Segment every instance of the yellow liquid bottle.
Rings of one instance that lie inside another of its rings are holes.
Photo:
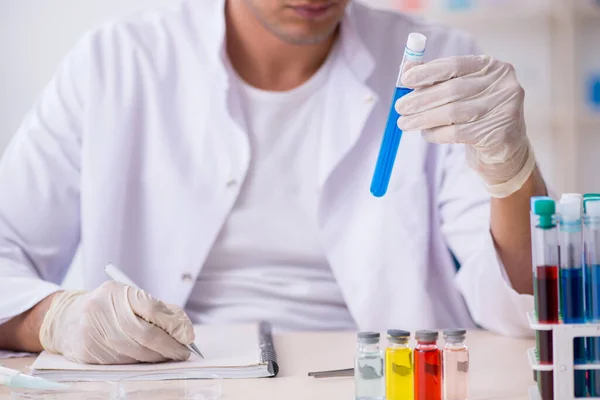
[[[385,373],[386,381],[386,400],[414,400],[413,356],[413,352],[408,343],[410,336],[410,332],[401,330],[388,330],[388,339],[389,345],[386,351],[385,357],[386,369]]]

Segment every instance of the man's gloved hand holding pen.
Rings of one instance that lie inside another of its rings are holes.
[[[486,56],[460,56],[439,59],[413,68],[402,75],[402,84],[415,90],[396,102],[396,110],[401,116],[398,121],[399,128],[406,131],[421,130],[425,140],[436,143],[462,143],[466,145],[467,162],[483,179],[490,194],[495,197],[507,197],[521,188],[534,170],[536,162],[526,131],[524,115],[524,91],[517,80],[515,71],[511,65]]]
[[[55,296],[40,328],[40,341],[44,349],[53,353],[58,353],[75,362],[94,364],[127,364],[141,362],[160,362],[168,360],[187,360],[191,352],[184,346],[193,342],[195,337],[192,323],[182,309],[155,299],[142,290],[109,280],[94,291],[65,291]]]

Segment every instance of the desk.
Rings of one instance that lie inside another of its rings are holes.
[[[295,333],[275,335],[274,339],[280,367],[278,378],[246,380],[224,380],[222,386],[222,400],[238,399],[285,400],[349,400],[354,398],[353,378],[314,379],[307,376],[308,371],[348,368],[352,366],[355,347],[355,335],[351,333]],[[471,393],[470,400],[527,400],[527,389],[534,384],[533,374],[528,364],[526,350],[535,345],[534,340],[507,338],[483,331],[470,331],[467,336],[467,344],[471,351],[471,371],[470,375]],[[32,357],[23,359],[1,360],[6,367],[23,370],[34,361]],[[10,399],[9,393],[6,389],[0,389],[0,399]]]

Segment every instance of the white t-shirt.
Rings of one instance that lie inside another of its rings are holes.
[[[252,161],[239,197],[208,257],[187,305],[187,312],[195,323],[222,324],[264,320],[269,321],[278,330],[354,329],[355,325],[325,256],[319,233],[317,215],[319,195],[317,188],[317,164],[324,104],[324,89],[337,51],[333,51],[323,66],[309,80],[299,87],[285,92],[270,92],[251,87],[231,71],[232,80],[236,82],[251,145]]]

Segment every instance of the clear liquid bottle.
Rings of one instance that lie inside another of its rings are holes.
[[[413,387],[414,383],[413,372],[413,355],[412,350],[409,345],[410,332],[403,330],[388,330],[388,346],[386,350],[385,362],[386,366],[385,376],[386,380],[386,400],[413,400]]]
[[[464,342],[466,335],[466,330],[446,330],[443,332],[446,343],[443,350],[443,400],[468,400],[468,382],[469,360],[469,352],[467,347]]]
[[[357,338],[357,350],[355,360],[355,390],[356,400],[385,400],[384,358],[383,353],[379,346],[380,334],[375,332],[359,332]]]

